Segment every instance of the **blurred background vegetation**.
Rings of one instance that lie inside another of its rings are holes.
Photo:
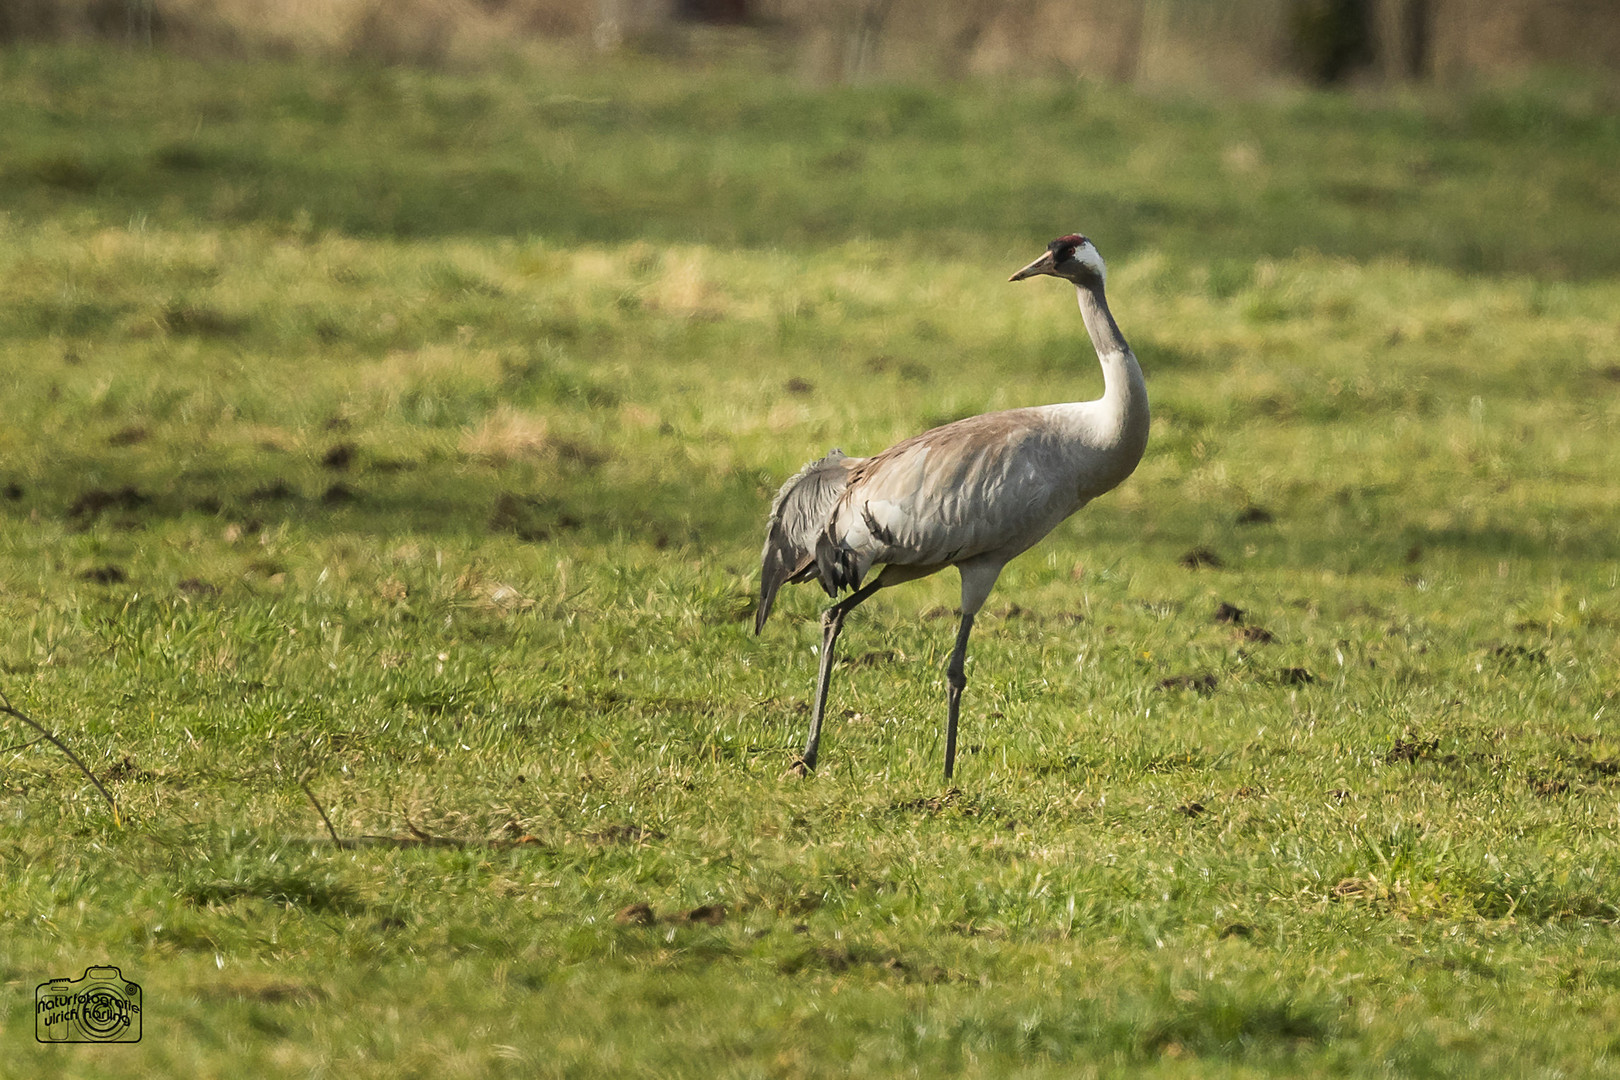
[[[851,1076],[1368,1076],[1584,1076],[1612,1069],[1620,1014],[1620,591],[1620,32],[1615,0],[820,0],[0,0],[0,689],[64,735],[118,797],[123,828],[67,761],[8,725],[0,769],[0,1028],[29,1030],[28,987],[106,957],[153,989],[143,1044],[96,1058],[20,1042],[3,1076]],[[1069,290],[1004,284],[1048,236],[1085,228],[1109,257],[1113,303],[1152,380],[1153,444],[1136,475],[1009,569],[975,637],[961,791],[937,788],[955,574],[898,589],[860,610],[817,778],[785,783],[815,679],[818,593],[793,589],[765,636],[750,635],[761,524],[781,478],[834,444],[862,454],[961,415],[1096,393],[1099,382]],[[339,833],[365,842],[327,846],[313,796]]]
[[[474,65],[518,52],[528,43],[565,41],[675,53],[746,41],[788,68],[827,81],[929,76],[1073,75],[1139,86],[1247,90],[1303,81],[1319,84],[1500,81],[1541,65],[1612,71],[1620,66],[1620,5],[1607,0],[1084,0],[9,0],[0,7],[0,43],[27,39],[116,38],[210,54],[321,54],[420,64]]]

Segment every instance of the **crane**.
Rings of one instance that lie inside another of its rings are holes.
[[[1075,284],[1082,319],[1103,370],[1104,394],[1099,400],[994,411],[934,428],[868,458],[847,457],[839,449],[803,467],[782,486],[772,504],[762,556],[761,588],[754,633],[761,633],[781,585],[816,580],[835,603],[824,612],[817,689],[807,742],[794,767],[802,776],[815,768],[836,643],[848,613],[878,591],[955,566],[961,577],[960,623],[947,670],[947,721],[944,776],[952,778],[967,646],[973,622],[1005,565],[1094,498],[1114,489],[1132,473],[1145,451],[1150,421],[1143,371],[1110,313],[1105,297],[1106,266],[1093,243],[1081,234],[1069,234],[1053,240],[1042,255],[1009,277],[1010,282],[1047,274]],[[881,573],[863,584],[872,567],[882,564]]]

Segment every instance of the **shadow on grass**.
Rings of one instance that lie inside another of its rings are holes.
[[[312,853],[308,846],[285,845],[236,830],[216,837],[181,867],[175,894],[193,905],[203,906],[255,899],[317,913],[352,915],[368,909],[355,887],[343,879],[330,859]]]
[[[1196,991],[1123,997],[1113,1009],[1103,1002],[1082,1002],[1063,1010],[1037,1010],[1019,1020],[1001,1015],[959,1022],[955,1037],[962,1047],[977,1054],[1076,1062],[1095,1060],[1100,1052],[1127,1061],[1143,1062],[1164,1058],[1201,1058],[1229,1061],[1286,1058],[1319,1046],[1335,1037],[1340,1021],[1326,1009],[1278,992],[1215,986]]]
[[[1213,989],[1188,1000],[1173,999],[1160,1005],[1170,1015],[1143,1021],[1136,1031],[1136,1049],[1150,1055],[1238,1058],[1251,1055],[1293,1051],[1328,1040],[1334,1028],[1334,1020],[1318,1008],[1290,998]]]
[[[116,461],[96,456],[53,460],[49,473],[0,500],[0,516],[55,518],[71,532],[105,531],[131,533],[167,528],[187,519],[206,523],[232,541],[250,541],[260,534],[290,526],[308,536],[347,534],[432,537],[469,536],[509,537],[525,544],[552,541],[603,543],[623,537],[663,548],[689,545],[717,534],[751,538],[768,507],[768,497],[740,488],[734,478],[680,488],[637,477],[611,482],[595,476],[580,476],[561,484],[518,479],[493,471],[478,475],[435,465],[404,471],[355,469],[338,476],[328,473],[270,475],[249,463],[210,466],[206,479],[120,472]]]

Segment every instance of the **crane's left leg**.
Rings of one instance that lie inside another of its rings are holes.
[[[944,777],[948,782],[953,775],[961,694],[966,685],[965,664],[967,645],[974,619],[992,589],[1001,569],[1001,564],[987,565],[974,564],[959,566],[962,582],[961,622],[950,662],[947,669],[948,706]]]
[[[810,729],[805,749],[795,764],[802,767],[801,775],[815,769],[833,662],[834,649],[845,618],[850,611],[882,587],[881,577],[866,585],[826,610],[823,615],[823,639],[816,694]]]
[[[954,649],[947,671],[948,701],[947,735],[946,740],[944,774],[948,782],[952,777],[956,747],[960,700],[966,682],[964,666],[968,639],[975,616],[964,609]]]

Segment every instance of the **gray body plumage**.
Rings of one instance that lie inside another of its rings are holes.
[[[845,614],[873,591],[955,566],[961,571],[963,621],[948,675],[951,689],[945,775],[951,776],[958,700],[965,677],[962,670],[968,630],[1003,567],[1092,499],[1117,486],[1134,470],[1145,449],[1150,418],[1141,370],[1105,306],[1102,263],[1084,237],[1065,237],[1013,279],[1045,272],[1076,282],[1082,315],[1104,371],[1105,395],[1094,401],[1013,409],[971,417],[927,431],[868,458],[848,458],[838,449],[801,469],[782,486],[773,503],[764,546],[756,634],[763,628],[782,584],[816,580],[831,597],[858,590],[829,611],[811,737],[802,761],[813,768],[834,644]],[[871,568],[884,567],[875,582],[863,585]]]
[[[1009,410],[976,416],[924,432],[870,458],[849,458],[838,450],[806,466],[786,482],[776,496],[762,556],[761,598],[756,617],[756,632],[763,627],[781,584],[816,579],[830,597],[860,586],[874,564],[894,568],[894,574],[911,580],[969,560],[992,559],[1001,565],[1025,551],[1090,500],[1112,488],[1133,469],[1145,445],[1145,438],[1122,440],[1086,428],[1086,412],[1063,405]]]

